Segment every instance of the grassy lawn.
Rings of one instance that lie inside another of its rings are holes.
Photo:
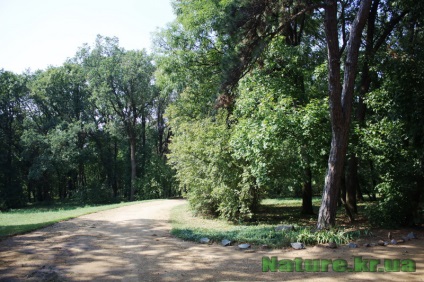
[[[35,230],[55,223],[87,214],[139,203],[141,202],[130,202],[128,203],[124,203],[104,205],[80,206],[69,204],[59,204],[47,206],[30,207],[21,209],[16,209],[5,212],[0,212],[0,239],[3,237],[19,234]]]
[[[175,236],[185,240],[195,241],[199,242],[201,238],[206,237],[215,242],[219,242],[225,238],[236,243],[248,243],[256,245],[267,245],[271,247],[284,247],[289,246],[291,242],[302,242],[306,244],[311,244],[333,242],[340,244],[345,244],[359,236],[368,234],[368,230],[359,225],[355,229],[345,230],[342,225],[332,230],[324,231],[314,231],[317,216],[305,215],[300,215],[301,199],[267,199],[262,201],[261,205],[257,214],[248,222],[241,224],[233,224],[224,220],[214,219],[209,219],[193,216],[188,204],[174,208],[171,213],[172,229],[171,233]],[[276,231],[275,227],[282,224],[295,226],[295,229],[290,231]],[[317,215],[321,199],[316,198],[313,201],[314,210]],[[343,211],[341,211],[339,217],[341,223],[344,219]]]

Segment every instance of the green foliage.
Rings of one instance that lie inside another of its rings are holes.
[[[142,199],[174,196],[176,192],[172,169],[166,163],[165,152],[169,142],[170,133],[163,116],[164,109],[169,101],[166,95],[162,95],[154,84],[153,73],[155,69],[151,57],[144,51],[126,51],[119,47],[118,39],[98,36],[94,48],[84,45],[75,57],[58,67],[50,67],[46,70],[19,76],[4,71],[0,72],[0,202],[1,210],[22,205],[26,202],[47,202],[72,198],[83,203],[109,203],[130,197],[135,184],[131,179],[136,168],[135,177],[141,181],[138,198]],[[134,160],[130,162],[130,151]]]
[[[378,227],[393,228],[397,228],[409,222],[411,220],[407,217],[410,213],[410,206],[407,198],[403,195],[404,190],[393,185],[393,183],[387,183],[383,182],[378,185],[377,189],[383,196],[379,202],[371,204],[366,207],[366,212],[368,220],[371,225]]]
[[[186,205],[173,208],[171,216],[173,227],[171,233],[175,236],[182,239],[192,241],[199,242],[201,238],[207,237],[214,242],[219,243],[224,239],[231,240],[233,244],[242,243],[248,243],[256,245],[261,245],[265,244],[271,247],[288,247],[293,242],[301,242],[307,245],[322,244],[330,242],[334,242],[338,244],[346,244],[355,239],[361,236],[369,235],[369,232],[353,231],[346,231],[342,229],[336,229],[316,231],[309,227],[305,227],[295,226],[295,229],[290,231],[276,231],[275,226],[267,225],[257,225],[253,226],[241,225],[236,226],[220,221],[215,220],[194,218],[190,216],[190,211]]]
[[[316,68],[321,64],[319,52],[312,52],[309,47],[291,47],[283,45],[284,37],[275,37],[262,57],[263,65],[247,74],[238,87],[231,90],[231,97],[221,91],[233,74],[226,73],[241,62],[233,55],[239,51],[228,49],[233,38],[225,32],[234,31],[236,23],[229,13],[235,13],[236,6],[241,4],[248,14],[253,12],[249,8],[251,3],[241,3],[234,1],[209,2],[199,1],[182,1],[175,4],[178,17],[176,21],[158,35],[157,41],[158,53],[158,83],[166,90],[175,93],[175,99],[167,110],[167,117],[173,133],[170,160],[177,173],[177,178],[192,207],[199,213],[216,215],[233,220],[243,220],[252,216],[261,198],[270,193],[279,195],[298,193],[302,189],[305,169],[313,169],[313,184],[320,185],[323,172],[321,164],[326,154],[324,147],[328,145],[328,121],[321,81],[311,83],[306,79],[320,73]],[[311,56],[307,59],[303,57],[306,53]]]
[[[412,27],[401,25],[397,31],[405,36],[396,39],[397,47],[391,47],[380,55],[384,62],[381,67],[385,75],[380,82],[382,87],[368,94],[366,102],[370,112],[370,116],[365,127],[360,131],[362,142],[362,152],[373,165],[376,184],[374,190],[379,197],[379,202],[368,208],[368,218],[375,226],[395,226],[421,224],[424,220],[423,214],[424,160],[424,129],[422,121],[424,116],[423,105],[424,97],[422,87],[420,83],[424,76],[424,72],[418,66],[424,62],[424,52],[410,41],[413,37],[416,43],[423,42],[422,34],[415,34]]]
[[[27,98],[26,78],[0,69],[0,210],[19,207],[23,205],[25,201],[23,188],[25,175],[25,169],[21,164],[23,148],[20,143],[20,139],[23,133],[23,121],[25,117],[25,101]]]
[[[174,126],[171,120],[174,135],[170,147],[172,153],[169,157],[172,165],[176,170],[176,174],[181,190],[186,193],[192,207],[197,211],[204,214],[219,214],[225,218],[232,219],[248,216],[250,212],[249,205],[255,200],[252,195],[250,189],[239,185],[240,172],[231,156],[231,153],[228,142],[230,131],[228,129],[222,112],[214,121],[212,118],[195,121]]]
[[[327,230],[322,230],[314,231],[313,229],[305,228],[299,232],[296,238],[298,242],[302,242],[306,244],[321,244],[333,242],[339,245],[346,244],[358,238],[362,235],[363,236],[369,236],[369,231],[365,231],[361,232],[361,230],[353,231],[347,231],[340,229],[335,228]]]
[[[228,231],[224,231],[203,229],[174,229],[170,232],[175,236],[182,239],[192,241],[199,242],[201,238],[205,238],[206,237],[215,242],[219,243],[221,240],[226,239],[236,243],[248,243],[256,245],[267,245],[271,247],[289,247],[292,242],[301,242],[307,245],[323,244],[333,242],[340,245],[347,244],[353,240],[357,239],[360,236],[347,232],[334,230],[326,231],[328,230],[314,232],[309,228],[299,228],[294,231],[275,231],[275,227],[249,226],[244,226],[242,227],[237,227]]]
[[[143,178],[138,178],[136,186],[137,188],[137,200],[143,200],[165,198],[171,197],[179,194],[177,186],[175,179],[175,171],[169,166],[164,158],[158,155],[153,155],[149,157],[149,163],[146,167]]]
[[[0,70],[0,210],[19,206],[28,201],[47,201],[72,198],[84,202],[106,203],[124,199],[148,199],[173,196],[183,192],[196,213],[222,217],[237,222],[252,219],[261,199],[268,196],[303,196],[310,202],[313,194],[319,194],[324,183],[330,145],[330,111],[337,103],[328,104],[328,64],[322,13],[309,7],[309,1],[222,1],[185,0],[173,2],[177,19],[156,35],[156,54],[150,55],[143,51],[128,51],[119,46],[119,39],[98,36],[93,46],[84,45],[75,56],[61,66],[20,76]],[[378,201],[368,209],[369,221],[376,225],[421,224],[424,220],[424,125],[424,97],[422,88],[424,56],[422,26],[422,3],[410,0],[376,2],[375,24],[368,23],[365,50],[360,50],[362,68],[353,100],[358,111],[350,132],[349,157],[357,157],[357,179],[362,191]],[[336,232],[323,234],[304,230],[299,235],[307,242],[321,242],[327,236],[342,243],[344,236]],[[340,15],[339,26],[350,26],[358,5],[357,1],[346,2]],[[258,231],[258,240],[270,236],[289,242],[293,238],[283,238],[264,227]],[[250,230],[237,230],[241,241]],[[361,119],[362,100],[367,104]],[[340,30],[345,41],[347,34]]]
[[[323,167],[327,155],[328,141],[328,130],[329,122],[327,118],[326,99],[313,99],[304,106],[300,105],[298,100],[284,92],[284,87],[278,87],[281,83],[281,79],[275,80],[271,77],[258,76],[247,78],[240,87],[241,92],[238,98],[234,117],[237,121],[231,141],[234,151],[234,155],[239,162],[244,163],[245,171],[254,178],[259,186],[275,195],[285,195],[295,193],[300,190],[303,184],[303,170],[307,167],[312,168],[314,181],[318,183],[322,183]]]

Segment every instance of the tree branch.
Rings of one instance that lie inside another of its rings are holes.
[[[376,52],[381,46],[385,41],[386,39],[390,34],[393,30],[396,25],[409,13],[409,10],[406,10],[396,17],[392,18],[391,20],[386,26],[383,32],[377,41],[373,49],[374,52]]]

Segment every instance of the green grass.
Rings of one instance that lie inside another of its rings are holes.
[[[193,216],[188,204],[176,207],[171,211],[172,234],[177,237],[186,240],[199,242],[201,238],[206,237],[215,242],[219,242],[225,238],[236,243],[249,243],[255,245],[267,245],[274,248],[290,246],[291,242],[301,242],[309,245],[333,242],[340,244],[345,244],[362,235],[368,234],[367,230],[363,231],[359,230],[347,230],[341,228],[323,231],[315,231],[316,216],[300,215],[301,199],[270,199],[262,201],[258,214],[254,216],[250,222],[236,225],[220,219],[209,219]],[[294,231],[275,231],[275,227],[282,224],[288,224],[296,226]],[[314,210],[319,208],[320,199],[313,199]]]
[[[296,198],[268,199],[264,199],[261,204],[257,212],[250,221],[256,224],[292,224],[294,223],[299,225],[306,226],[315,224],[321,201],[321,197],[315,197],[312,202],[315,215],[304,215],[300,214],[302,203],[302,199]]]
[[[124,203],[105,205],[80,206],[69,204],[58,204],[46,206],[31,207],[20,209],[11,210],[7,212],[0,212],[0,239],[8,236],[25,233],[31,231],[65,220],[88,214],[129,205],[140,203],[141,202],[129,202]]]

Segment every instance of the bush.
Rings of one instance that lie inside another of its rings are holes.
[[[217,216],[236,221],[250,216],[254,205],[258,200],[252,182],[244,181],[242,176],[243,170],[233,157],[229,141],[232,130],[227,126],[224,111],[218,117],[205,119],[200,121],[192,120],[174,126],[174,135],[171,145],[170,163],[176,171],[176,177],[180,186],[181,192],[187,196],[191,207],[196,213]]]
[[[371,225],[379,227],[393,228],[410,224],[413,221],[412,214],[411,200],[407,192],[407,187],[401,187],[392,182],[383,182],[376,187],[380,193],[381,197],[378,202],[368,205],[365,210],[366,214]]]

